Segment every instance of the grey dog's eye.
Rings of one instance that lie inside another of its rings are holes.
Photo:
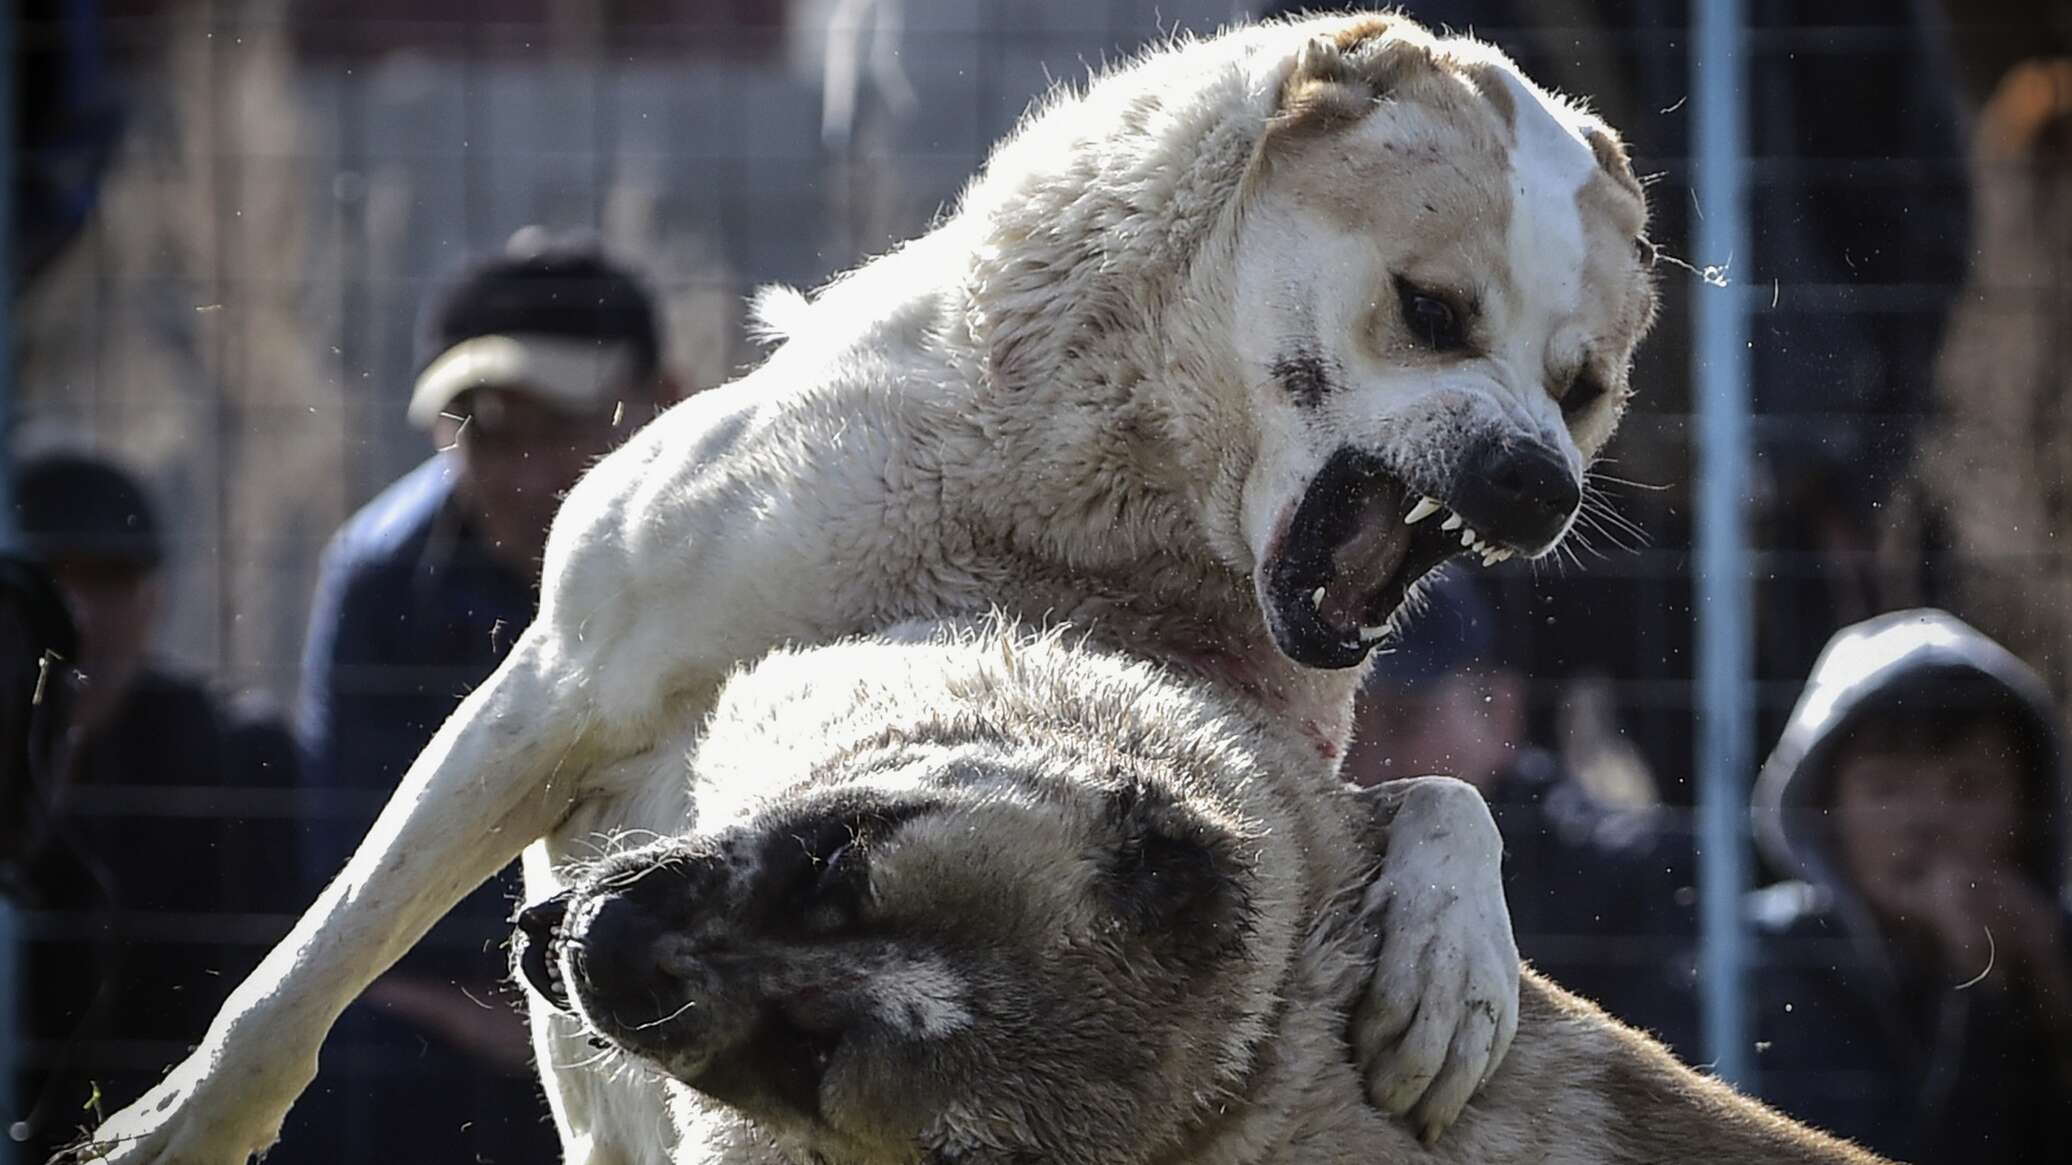
[[[1466,342],[1459,312],[1453,305],[1439,295],[1419,288],[1399,278],[1397,288],[1405,325],[1422,345],[1434,351],[1449,352],[1465,348]]]
[[[843,864],[850,854],[854,841],[841,844],[822,860],[820,868],[819,883],[823,889],[834,879],[841,877],[845,872]]]
[[[1574,418],[1608,393],[1603,382],[1590,372],[1584,371],[1575,376],[1559,399],[1559,407],[1565,417]]]
[[[832,911],[841,916],[854,917],[862,907],[867,896],[868,876],[861,853],[853,841],[842,843],[831,851],[819,865],[818,873],[808,894],[808,900],[815,909]]]

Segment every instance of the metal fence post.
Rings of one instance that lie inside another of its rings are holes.
[[[13,281],[15,213],[13,194],[16,168],[15,113],[16,69],[18,48],[15,2],[0,0],[0,551],[14,552],[18,543],[11,492],[14,413]],[[20,962],[23,950],[21,928],[12,902],[0,895],[0,1099],[0,1112],[7,1114],[0,1124],[0,1165],[27,1162],[27,1156],[11,1134],[13,1123],[23,1115],[14,1112],[22,1063],[19,1058],[22,1043]]]
[[[1699,483],[1695,600],[1698,678],[1699,883],[1702,931],[1701,988],[1706,1054],[1718,1076],[1745,1089],[1754,1085],[1746,999],[1747,939],[1742,903],[1748,879],[1746,848],[1747,784],[1751,769],[1753,620],[1747,525],[1750,429],[1748,294],[1740,275],[1749,261],[1744,189],[1746,171],[1745,80],[1742,0],[1693,0],[1690,58],[1695,108],[1694,190],[1698,206],[1693,257],[1701,265],[1717,265],[1694,286],[1694,383],[1698,400],[1696,461]]]

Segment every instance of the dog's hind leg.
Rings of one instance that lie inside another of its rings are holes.
[[[345,1005],[414,943],[454,902],[505,864],[567,812],[576,794],[576,776],[596,758],[586,755],[586,697],[554,650],[554,640],[536,625],[486,684],[467,698],[425,749],[342,872],[226,1003],[202,1043],[155,1088],[105,1122],[73,1155],[85,1161],[210,1165],[241,1162],[274,1142],[288,1108],[315,1074],[320,1043]]]

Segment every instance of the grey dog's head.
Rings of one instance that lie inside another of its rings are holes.
[[[849,645],[779,658],[732,682],[695,761],[702,783],[761,785],[718,825],[606,859],[565,894],[525,912],[520,967],[538,992],[577,1013],[593,1034],[667,1078],[683,1100],[693,1093],[741,1112],[792,1159],[851,1163],[972,1160],[1131,1161],[1172,1142],[1209,1106],[1236,1093],[1262,1041],[1296,943],[1283,906],[1306,862],[1241,799],[1186,775],[1243,766],[1199,713],[1121,663],[1070,680],[1047,669],[1055,648],[1029,644],[1009,653]],[[1123,709],[1188,735],[1144,734],[1117,718]],[[822,714],[828,704],[854,706],[854,719]]]

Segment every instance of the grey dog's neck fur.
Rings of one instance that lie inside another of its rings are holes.
[[[911,668],[868,642],[801,653],[735,680],[696,759],[701,780],[762,790],[805,773],[845,774],[862,741],[897,739],[907,748],[957,744],[1004,789],[1064,784],[1099,790],[1118,764],[1202,812],[1249,820],[1244,878],[1256,909],[1243,956],[1213,990],[1245,1001],[1234,1039],[1221,1027],[1187,1030],[1232,1052],[1180,1082],[1138,1079],[1171,1095],[1142,1096],[1145,1126],[1052,1132],[1014,1150],[973,1148],[972,1131],[990,1128],[988,1107],[1014,1110],[1017,1073],[1047,1076],[1099,1068],[1100,1048],[992,1044],[988,1082],[909,1145],[865,1150],[778,1146],[765,1131],[686,1092],[677,1097],[686,1135],[679,1159],[718,1165],[1027,1165],[1098,1160],[1163,1165],[1364,1165],[1425,1160],[1440,1165],[1638,1165],[1700,1159],[1734,1165],[1872,1165],[1870,1157],[1791,1123],[1680,1065],[1660,1047],[1528,972],[1517,1043],[1457,1124],[1427,1149],[1407,1126],[1370,1107],[1346,1042],[1347,1018],[1380,940],[1354,908],[1389,828],[1387,805],[1337,786],[1284,725],[1154,669],[1058,640],[1003,640],[989,632],[962,632],[915,647]],[[1109,999],[1121,1026],[1153,1015],[1184,1026],[1224,1016],[1195,999]],[[1017,840],[1002,833],[989,844],[1012,850]],[[828,785],[806,781],[808,795],[825,795]],[[1040,990],[1051,972],[1030,970]]]
[[[1281,837],[1258,839],[1258,861],[1273,868],[1259,895],[1288,912],[1249,931],[1258,967],[1230,989],[1249,1003],[1244,1021],[1203,1041],[1227,1040],[1230,1049],[1213,1078],[1182,1081],[1185,1110],[1172,1115],[1153,1155],[1129,1158],[1196,1165],[1294,1164],[1284,1151],[1305,1140],[1299,1122],[1336,1089],[1360,1095],[1344,1042],[1345,1017],[1371,963],[1373,935],[1355,929],[1359,887],[1381,845],[1381,826],[1367,806],[1337,791],[1301,735],[1247,701],[1057,637],[1034,639],[984,623],[939,633],[933,645],[907,648],[929,662],[944,654],[948,663],[901,684],[898,665],[879,659],[859,667],[837,647],[831,668],[787,693],[784,678],[750,689],[746,700],[723,704],[695,759],[700,785],[796,788],[828,795],[827,774],[898,770],[916,756],[965,751],[1002,765],[1002,783],[1079,784],[1130,771],[1158,787],[1192,789],[1192,803],[1253,821],[1275,823]],[[679,1092],[678,1116],[688,1133],[678,1159],[722,1165],[1034,1165],[1045,1157],[963,1155],[914,1146],[911,1153],[792,1141],[718,1106]],[[856,704],[830,709],[827,690],[857,694]],[[1343,1070],[1316,1072],[1319,1047]]]

